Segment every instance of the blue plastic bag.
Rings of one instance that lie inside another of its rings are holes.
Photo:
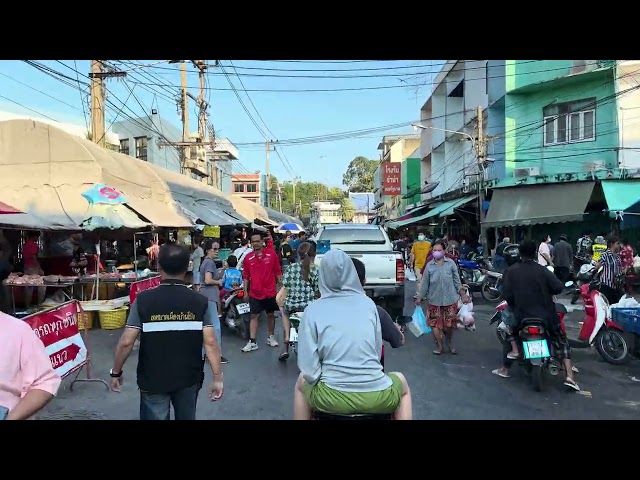
[[[415,310],[412,316],[413,320],[407,325],[410,331],[417,337],[421,336],[422,334],[426,334],[431,333],[431,329],[427,324],[427,320],[423,310],[419,305]]]

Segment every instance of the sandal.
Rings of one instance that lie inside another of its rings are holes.
[[[511,352],[506,355],[507,359],[512,360],[517,360],[520,358],[520,354],[515,354]]]
[[[502,378],[510,378],[510,376],[511,375],[502,373],[500,369],[496,369],[492,371],[492,373]]]
[[[284,352],[279,356],[278,360],[282,362],[286,361],[289,357],[289,353],[288,352]]]
[[[580,387],[578,385],[574,380],[566,379],[564,383],[564,385],[574,390],[579,392],[580,391]]]
[[[442,355],[443,351],[441,350],[436,349],[431,352],[435,355]]]
[[[457,350],[454,348],[449,348],[449,353],[453,355],[457,355]]]

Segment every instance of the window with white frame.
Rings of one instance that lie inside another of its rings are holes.
[[[546,106],[543,110],[544,124],[543,141],[545,146],[549,146],[570,143],[582,142],[595,140],[595,98],[589,98],[577,101],[561,103],[556,103]]]
[[[146,136],[141,137],[135,137],[135,148],[136,158],[147,161],[147,152],[148,140]]]

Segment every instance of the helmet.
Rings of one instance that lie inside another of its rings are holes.
[[[504,248],[503,255],[508,266],[511,266],[520,261],[519,245],[515,244],[509,244]]]

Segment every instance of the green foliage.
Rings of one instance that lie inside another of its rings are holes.
[[[347,188],[349,192],[372,192],[374,188],[374,175],[379,163],[377,160],[370,160],[362,156],[358,156],[352,160],[343,176],[343,183]]]
[[[269,203],[270,208],[280,211],[280,201],[279,194],[281,195],[282,209],[283,213],[299,217],[308,217],[310,213],[310,206],[312,202],[322,200],[339,202],[347,196],[346,192],[339,188],[335,187],[330,187],[318,182],[296,182],[294,195],[294,186],[291,181],[287,181],[280,183],[276,177],[271,175]]]
[[[347,223],[352,221],[355,214],[355,207],[351,199],[347,197],[343,197],[341,201],[340,214],[342,218],[342,221]]]

